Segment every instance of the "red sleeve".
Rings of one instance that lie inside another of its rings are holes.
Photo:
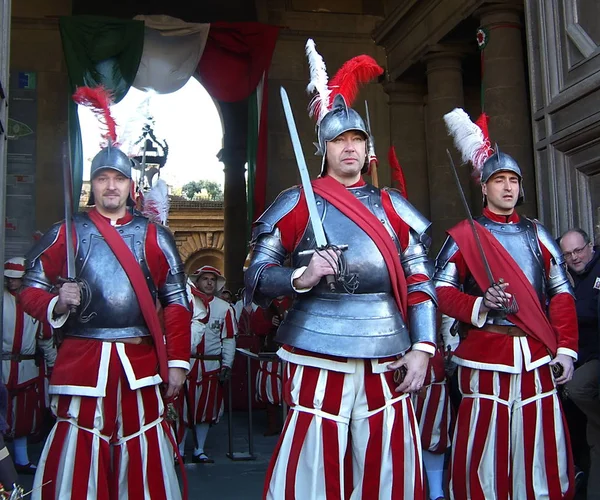
[[[465,293],[451,286],[437,286],[436,291],[438,298],[438,307],[440,312],[456,319],[464,323],[471,324],[472,320],[472,312],[477,297]],[[469,273],[468,269],[460,251],[459,249],[449,261],[455,264],[458,271],[460,283],[464,283]]]
[[[549,320],[556,334],[558,341],[558,348],[565,348],[577,352],[578,350],[578,330],[577,317],[575,303],[573,296],[568,293],[561,293],[552,297],[549,302],[548,311]],[[546,271],[546,277],[549,279],[552,256],[548,249],[539,241]]]
[[[402,252],[408,247],[409,237],[410,226],[398,215],[393,206],[389,193],[385,190],[381,190],[382,205],[392,228],[398,237]],[[408,307],[421,303],[432,299],[426,293],[417,291],[408,294]],[[428,281],[429,278],[425,275],[420,274],[417,274],[406,277],[407,286]]]
[[[280,231],[282,244],[288,253],[292,253],[302,237],[307,226],[309,219],[308,208],[305,200],[303,191],[301,191],[299,200],[295,207],[278,222],[276,226]]]
[[[232,338],[236,337],[238,332],[237,329],[237,324],[235,320],[235,314],[234,309],[230,306],[226,314],[224,328],[224,334],[222,338]]]
[[[48,281],[53,284],[57,283],[59,277],[66,276],[66,257],[64,224],[59,230],[56,240],[44,251],[40,257],[41,263]],[[41,289],[32,287],[27,287],[20,294],[20,299],[26,313],[41,322],[47,322],[47,312],[50,301],[57,295]],[[75,237],[74,241],[78,241]]]
[[[250,325],[251,331],[255,334],[259,336],[264,336],[268,335],[273,327],[272,320],[272,315],[268,309],[259,308],[252,312],[250,319]]]
[[[172,304],[164,308],[164,320],[167,355],[168,360],[180,360],[189,361],[190,356],[191,334],[191,323],[192,313],[182,305]],[[150,272],[156,287],[159,289],[163,286],[170,268],[165,256],[158,245],[157,238],[157,232],[155,224],[149,224],[146,239],[146,257]]]

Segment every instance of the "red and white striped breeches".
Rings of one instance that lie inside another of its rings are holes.
[[[434,382],[424,387],[422,391],[412,395],[412,400],[419,427],[422,449],[437,454],[445,453],[450,446],[451,440],[451,429],[452,415],[450,402],[447,387],[447,382],[444,380],[440,382]]]
[[[272,457],[265,481],[264,499],[325,499],[329,500],[354,499],[422,499],[424,495],[421,455],[418,427],[409,395],[394,392],[393,372],[373,374],[370,360],[351,360],[356,371],[351,374],[287,363],[284,379],[284,396],[290,407],[284,429]]]
[[[35,477],[32,497],[36,499],[85,500],[92,498],[102,500],[179,500],[181,495],[173,461],[174,439],[169,428],[163,418],[163,404],[158,385],[131,390],[117,356],[111,356],[105,398],[60,395],[52,397],[52,408],[57,417],[57,421],[46,442]]]
[[[454,437],[450,476],[450,498],[480,500],[509,499],[554,499],[571,498],[573,494],[573,466],[568,434],[549,365],[545,365],[532,371],[515,374],[459,367],[459,385],[463,398],[459,408]]]
[[[202,373],[200,377],[188,377],[188,383],[187,396],[185,402],[184,414],[187,426],[201,423],[217,423],[224,413],[224,398],[222,386],[219,381],[219,370],[215,370]]]
[[[280,370],[282,369],[282,363],[277,361],[259,361],[259,366],[256,377],[256,400],[260,402],[267,403],[279,406],[282,402],[281,396],[282,384],[282,379]]]
[[[8,390],[8,404],[6,420],[9,427],[7,434],[15,438],[24,437],[35,433],[39,431],[42,420],[42,408],[44,396],[44,388],[39,385],[43,383],[43,379],[37,378],[32,380],[30,384],[16,390]]]

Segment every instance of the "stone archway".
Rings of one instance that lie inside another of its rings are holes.
[[[218,269],[223,273],[224,265],[224,252],[212,249],[201,249],[188,257],[184,263],[186,275],[189,275],[199,268],[206,265],[214,267]]]

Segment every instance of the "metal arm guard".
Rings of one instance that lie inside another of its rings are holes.
[[[261,216],[256,222],[253,231],[251,245],[253,249],[250,263],[244,277],[245,285],[245,294],[244,301],[247,305],[253,302],[262,307],[268,307],[272,299],[280,295],[290,296],[294,293],[291,284],[291,277],[294,269],[282,266],[287,254],[281,242],[279,229],[275,225],[296,206],[300,198],[300,190],[297,186],[282,192],[273,203]]]
[[[395,211],[410,228],[408,246],[400,255],[401,263],[406,277],[421,275],[426,276],[429,280],[408,285],[408,293],[421,292],[429,296],[431,300],[408,307],[408,318],[412,343],[420,342],[428,342],[436,344],[436,319],[437,297],[432,280],[434,273],[434,268],[428,257],[430,239],[426,232],[432,223],[425,218],[396,190],[387,190]]]
[[[59,231],[64,222],[60,222],[53,225],[42,237],[32,249],[27,253],[25,266],[26,270],[23,280],[24,287],[32,287],[41,289],[50,292],[53,287],[53,283],[51,283],[45,273],[40,256],[58,240]]]
[[[435,273],[433,281],[435,287],[447,286],[451,286],[459,289],[461,285],[458,270],[455,264],[449,261],[459,249],[453,238],[449,237],[448,236],[436,259],[435,268]]]
[[[551,254],[551,260],[547,287],[548,299],[560,293],[568,293],[574,296],[573,290],[568,278],[563,255],[555,240],[545,227],[537,221],[533,220],[539,240]]]
[[[169,266],[169,270],[164,284],[158,291],[158,297],[163,307],[175,304],[180,305],[189,310],[189,304],[186,291],[186,278],[184,270],[184,266],[178,253],[172,233],[164,226],[156,224],[157,236],[157,242],[166,259]]]

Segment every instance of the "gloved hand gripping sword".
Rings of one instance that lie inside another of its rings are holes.
[[[327,260],[326,254],[322,251],[327,249],[342,250],[341,246],[333,247],[328,244],[320,217],[318,211],[312,186],[294,119],[287,93],[282,86],[280,92],[285,115],[301,179],[309,214],[309,220],[314,234],[317,247],[315,251],[320,255]],[[334,292],[336,277],[328,274],[325,278],[330,291]],[[332,264],[332,267],[335,271],[337,266]]]
[[[519,309],[514,295],[509,298],[501,285],[505,283],[504,279],[500,278],[495,282],[489,263],[485,254],[471,213],[451,155],[448,149],[446,150],[448,157],[450,166],[457,185],[457,188],[462,202],[467,215],[467,219],[472,230],[476,244],[490,284],[490,286],[484,293],[484,301],[488,290],[493,289],[501,299],[501,307],[495,309],[505,316],[516,313]]]

